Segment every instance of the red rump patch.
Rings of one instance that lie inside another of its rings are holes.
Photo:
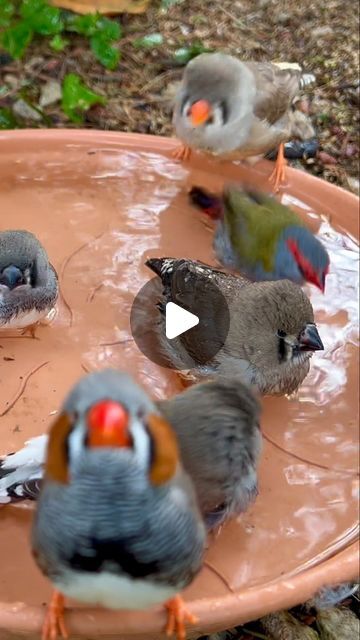
[[[315,270],[313,266],[305,257],[300,251],[296,242],[296,241],[289,239],[286,242],[298,265],[306,281],[311,283],[318,287],[324,293],[325,285],[325,277],[323,282],[321,282],[319,276]],[[328,266],[325,275],[326,275],[329,269]]]

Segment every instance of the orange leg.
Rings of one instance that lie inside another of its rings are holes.
[[[173,151],[172,154],[173,157],[178,160],[185,161],[189,160],[192,152],[191,147],[182,144]]]
[[[166,606],[168,616],[166,628],[166,634],[168,637],[175,635],[176,640],[186,640],[186,635],[185,622],[192,624],[197,623],[197,618],[188,611],[184,602],[181,597],[178,595],[165,603],[165,608]]]
[[[285,182],[286,178],[286,171],[285,173],[286,166],[286,162],[284,154],[284,145],[282,142],[279,146],[279,148],[274,170],[273,171],[269,178],[269,181],[274,184],[273,188],[275,193],[279,190],[280,185]]]
[[[58,632],[60,633],[62,638],[66,639],[69,637],[67,631],[64,620],[64,597],[59,591],[54,591],[47,611],[42,630],[42,640],[57,640]]]

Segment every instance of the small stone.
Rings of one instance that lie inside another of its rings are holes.
[[[23,99],[18,99],[14,104],[12,108],[13,112],[18,116],[22,118],[39,122],[43,119],[40,114],[36,110],[26,103]]]
[[[42,108],[57,102],[61,99],[62,95],[62,91],[61,86],[59,82],[55,80],[49,80],[46,84],[42,86],[40,99],[39,100],[39,106]]]
[[[333,29],[329,26],[327,26],[323,25],[325,26],[320,26],[313,29],[311,33],[312,37],[317,38],[328,38],[332,36],[333,34]]]
[[[276,18],[276,22],[283,25],[288,25],[291,20],[291,15],[288,13],[284,12],[280,12],[277,16]]]
[[[326,152],[324,151],[319,151],[317,155],[320,161],[323,165],[333,165],[337,164],[337,160],[332,156]]]
[[[356,194],[356,195],[360,195],[360,182],[358,178],[351,176],[347,176],[347,180],[350,188],[352,192]]]
[[[19,78],[11,74],[5,74],[3,79],[6,84],[11,88],[13,89],[17,89],[19,87],[20,81],[19,83]]]

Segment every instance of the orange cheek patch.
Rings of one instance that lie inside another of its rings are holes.
[[[205,100],[200,100],[192,104],[190,111],[190,115],[193,126],[198,126],[206,122],[210,116],[211,112],[211,107],[209,103]]]
[[[67,438],[71,430],[72,425],[68,415],[64,414],[60,414],[53,424],[49,436],[49,440],[47,454],[47,459],[45,467],[45,474],[50,479],[63,484],[67,484],[69,480],[68,467],[67,448],[66,444]]]
[[[179,458],[178,447],[176,437],[170,425],[165,419],[158,415],[153,414],[148,417],[147,425],[154,442],[154,458],[150,473],[150,481],[155,485],[160,485],[171,479],[175,474]]]

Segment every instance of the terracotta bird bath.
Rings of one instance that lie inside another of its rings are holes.
[[[128,369],[156,398],[176,392],[180,386],[176,373],[156,366],[140,353],[131,337],[129,318],[133,298],[151,275],[143,265],[147,256],[164,255],[195,258],[212,263],[211,236],[197,211],[188,206],[186,191],[194,183],[216,190],[227,180],[246,180],[251,184],[266,188],[271,165],[265,161],[250,169],[231,163],[220,163],[195,155],[190,164],[182,165],[171,159],[174,140],[137,135],[88,131],[35,131],[0,132],[0,228],[26,228],[39,236],[59,274],[62,295],[54,322],[38,329],[37,339],[0,334],[0,454],[19,449],[29,437],[45,432],[68,389],[84,372],[107,365]],[[358,198],[305,173],[288,169],[288,184],[281,192],[282,200],[295,208],[318,233],[332,257],[325,296],[313,288],[309,289],[325,351],[313,356],[311,372],[295,398],[265,398],[262,424],[265,442],[260,474],[260,495],[253,508],[241,518],[228,524],[209,546],[204,569],[184,595],[199,623],[188,632],[191,638],[248,621],[267,613],[305,601],[324,585],[355,578],[358,571],[358,349],[357,345],[358,309]],[[38,638],[51,587],[34,565],[28,548],[32,506],[0,508],[0,639]],[[165,617],[161,608],[143,612],[111,612],[91,609],[70,602],[66,617],[72,639],[161,640]]]

